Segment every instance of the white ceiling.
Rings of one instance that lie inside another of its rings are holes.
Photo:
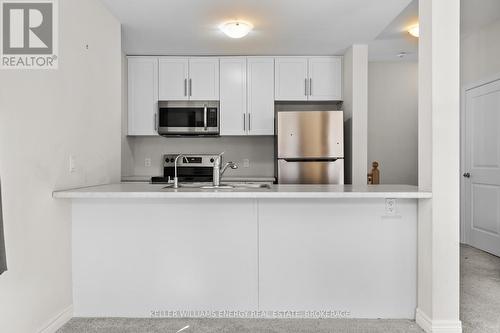
[[[403,9],[407,7],[411,0],[386,0],[382,1],[364,0],[171,0],[102,0],[123,25],[123,48],[126,54],[143,55],[277,55],[311,55],[342,54],[347,47],[355,43],[371,43]],[[252,22],[255,28],[247,37],[240,39],[231,39],[218,30],[218,26],[222,21],[240,19]]]
[[[416,61],[418,58],[418,39],[410,35],[407,31],[410,26],[418,23],[418,0],[413,0],[398,16],[394,18],[392,22],[376,37],[376,39],[369,43],[369,55],[370,61]],[[401,53],[405,53],[404,57],[397,57]]]
[[[407,28],[418,21],[418,0],[413,0],[384,30],[376,39],[369,44],[370,61],[386,61],[390,60],[409,61],[416,61],[418,58],[418,39],[411,37],[407,32]],[[461,0],[461,36],[463,38],[500,19],[500,0]],[[404,51],[407,55],[400,59],[397,55]]]
[[[222,0],[101,0],[119,20],[123,27],[123,49],[126,54],[141,55],[316,55],[343,54],[345,49],[354,43],[365,43],[369,45],[370,61],[416,61],[418,57],[418,40],[407,33],[407,28],[418,21],[418,0]],[[461,0],[461,33],[464,37],[500,19],[500,0]],[[251,22],[256,27],[249,35],[241,39],[232,39],[225,36],[217,27],[223,21],[241,19]],[[402,52],[406,53],[406,57],[400,58],[396,55]]]

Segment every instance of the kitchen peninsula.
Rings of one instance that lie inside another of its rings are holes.
[[[72,199],[73,267],[73,293],[74,315],[84,317],[149,317],[156,311],[289,311],[336,311],[354,318],[415,318],[417,277],[417,202],[431,198],[431,193],[412,186],[387,185],[373,186],[327,185],[273,185],[268,188],[239,188],[224,190],[185,188],[173,189],[145,183],[122,183],[53,192],[54,199]]]

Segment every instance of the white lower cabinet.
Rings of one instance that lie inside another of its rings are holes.
[[[142,136],[158,135],[156,131],[156,119],[158,103],[158,59],[155,57],[128,57],[128,128],[127,135]]]
[[[220,59],[220,103],[221,125],[221,135],[274,135],[274,58],[270,57],[228,57]]]

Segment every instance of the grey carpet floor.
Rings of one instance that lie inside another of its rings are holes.
[[[306,333],[312,332],[323,333],[423,333],[413,321],[407,320],[361,320],[351,319],[295,320],[221,319],[138,319],[116,318],[74,318],[58,331],[58,333],[174,333],[187,326],[190,327],[181,333]],[[464,333],[500,333],[500,258],[491,255],[468,246],[461,246],[461,300],[460,313]]]
[[[319,320],[311,319],[197,319],[120,319],[116,318],[96,319],[74,318],[57,333],[161,333],[175,333],[186,326],[190,326],[181,333],[308,333],[312,332],[325,333],[423,333],[414,322],[409,320],[365,320],[343,319],[323,319]]]
[[[462,322],[464,333],[500,333],[500,258],[471,247],[462,244],[461,251],[461,298],[460,315]]]

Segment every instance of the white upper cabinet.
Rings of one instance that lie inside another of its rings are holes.
[[[247,62],[246,57],[224,57],[220,59],[220,135],[246,135],[247,107]]]
[[[274,69],[275,63],[273,57],[248,57],[247,62],[248,92],[247,97],[248,100],[247,107],[248,118],[246,124],[248,135],[274,135],[274,99],[275,73]]]
[[[158,59],[154,57],[128,57],[128,135],[158,135],[156,131],[156,119],[158,103]]]
[[[161,57],[159,60],[159,100],[189,100],[188,91],[188,83],[189,63],[188,58]]]
[[[296,101],[307,100],[308,70],[308,57],[277,57],[275,60],[275,100]]]
[[[275,99],[279,101],[315,101],[342,100],[342,57],[328,56],[323,57],[276,57]]]
[[[219,100],[219,58],[209,57],[198,57],[189,59],[189,90],[190,100]]]
[[[308,69],[309,75],[309,91],[308,100],[342,100],[342,57],[313,57],[309,59]]]
[[[161,57],[159,60],[159,100],[219,100],[219,59],[212,57],[196,57],[192,58],[182,57]]]

